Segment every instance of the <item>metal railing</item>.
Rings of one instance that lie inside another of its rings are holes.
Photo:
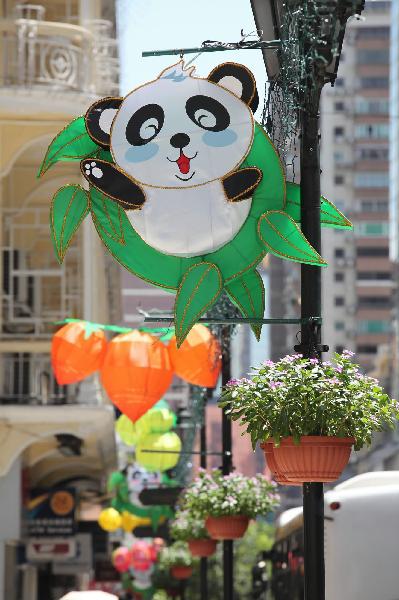
[[[33,88],[50,88],[55,91],[72,91],[98,95],[118,93],[119,63],[117,56],[117,41],[111,37],[112,25],[106,21],[93,21],[87,23],[87,27],[28,18],[0,19],[0,85],[5,86],[15,86]]]
[[[72,404],[77,403],[76,392],[76,386],[59,386],[56,382],[52,373],[49,354],[10,353],[0,355],[0,405],[36,404],[45,405]]]

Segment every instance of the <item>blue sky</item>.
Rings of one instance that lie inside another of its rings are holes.
[[[155,77],[167,66],[177,61],[179,57],[170,56],[142,58],[140,53],[144,50],[165,49],[200,46],[204,40],[239,41],[241,28],[248,34],[256,29],[249,0],[117,0],[117,13],[121,66],[121,92],[125,94],[138,85]],[[266,74],[261,50],[242,50],[203,54],[195,60],[196,73],[201,76],[206,76],[217,64],[227,61],[241,62],[247,65],[255,75],[261,100],[260,108],[263,104],[263,93]],[[187,55],[186,60],[190,60],[195,55]]]

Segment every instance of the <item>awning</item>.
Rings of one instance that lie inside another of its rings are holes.
[[[30,477],[32,485],[52,485],[64,479],[82,476],[100,478],[116,465],[116,452],[114,430],[114,413],[112,407],[106,406],[61,405],[63,406],[1,406],[0,411],[0,476],[7,474],[14,460],[23,453],[24,466],[30,468]],[[65,456],[59,452],[59,444],[55,436],[62,434],[71,434],[83,440],[81,455]]]

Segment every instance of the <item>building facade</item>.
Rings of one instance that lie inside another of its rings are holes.
[[[377,1],[368,3],[361,19],[351,21],[348,26],[337,80],[333,88],[325,87],[321,107],[321,142],[322,192],[335,203],[354,224],[354,232],[323,230],[323,255],[329,263],[329,268],[323,270],[323,298],[324,338],[334,352],[345,348],[355,351],[357,360],[366,371],[379,377],[385,387],[390,391],[392,372],[391,362],[393,337],[392,321],[393,291],[393,274],[389,254],[389,74],[390,16],[391,2]]]
[[[79,163],[58,163],[40,180],[36,176],[47,147],[55,135],[73,119],[83,114],[90,103],[101,96],[118,94],[118,64],[113,3],[96,0],[47,0],[38,5],[5,0],[0,7],[0,278],[2,285],[0,323],[0,501],[3,508],[0,530],[0,600],[36,600],[39,596],[52,600],[52,589],[62,591],[62,579],[57,583],[51,562],[27,560],[30,540],[25,534],[27,524],[22,504],[31,491],[38,488],[49,490],[67,483],[83,491],[101,492],[104,474],[115,465],[114,414],[103,395],[97,379],[93,377],[77,386],[58,386],[53,377],[50,360],[50,346],[55,323],[67,317],[83,318],[97,322],[119,322],[120,300],[119,268],[104,251],[89,219],[84,222],[72,243],[64,263],[58,264],[53,250],[48,223],[51,197],[64,184],[81,182]],[[78,584],[68,580],[68,589]]]

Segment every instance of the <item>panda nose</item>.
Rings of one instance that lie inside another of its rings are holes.
[[[190,142],[190,138],[187,134],[183,133],[175,133],[170,139],[170,143],[173,147],[181,149],[187,146]]]

